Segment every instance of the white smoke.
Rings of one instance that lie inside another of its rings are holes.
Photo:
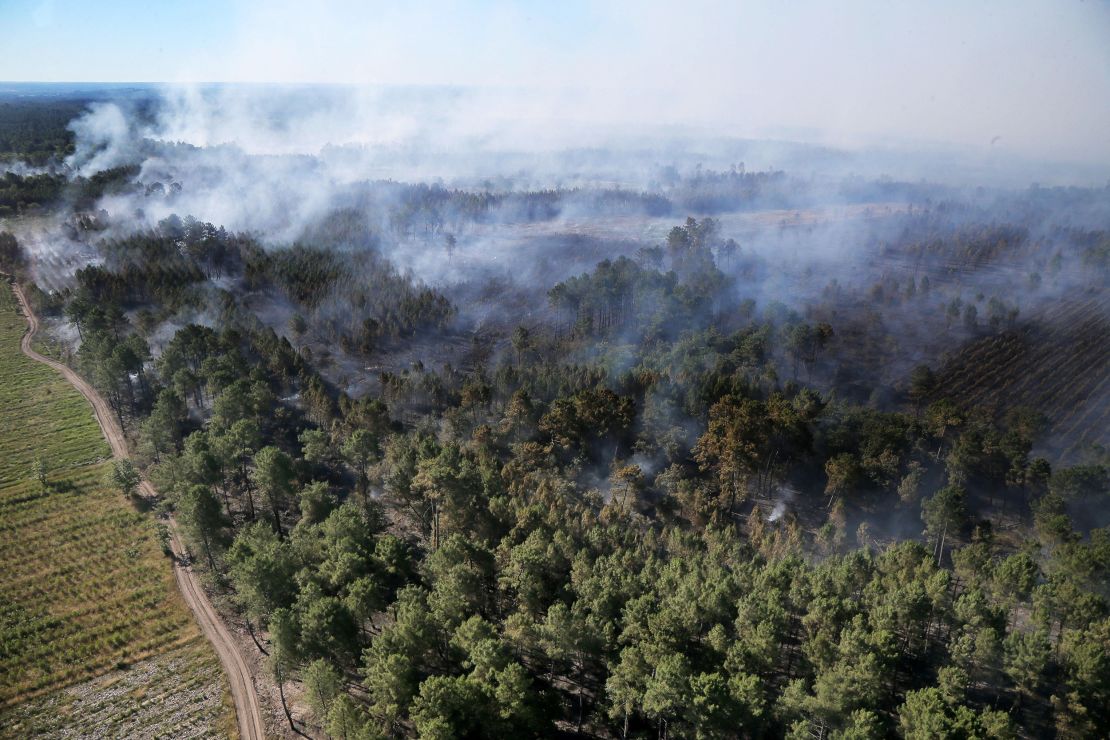
[[[789,504],[793,501],[797,494],[795,490],[789,487],[783,486],[779,486],[776,491],[775,496],[775,503],[771,512],[767,517],[767,522],[777,522],[786,512]]]
[[[111,103],[91,103],[87,113],[75,119],[69,124],[69,128],[76,135],[77,145],[75,153],[66,159],[66,164],[76,171],[90,174],[131,162],[135,156],[135,139],[129,119],[117,104]]]

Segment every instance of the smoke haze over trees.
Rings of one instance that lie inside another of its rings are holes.
[[[295,76],[265,84],[0,84],[0,270],[24,283],[49,335],[48,352],[76,368],[102,392],[130,436],[136,464],[160,491],[212,586],[260,648],[289,726],[315,737],[1102,737],[1110,733],[1110,169],[1093,127],[1106,119],[1105,96],[1059,105],[1072,141],[1036,145],[1051,125],[1041,109],[1013,129],[1014,149],[977,141],[1016,100],[1008,75],[957,123],[948,88],[920,123],[884,106],[870,123],[854,107],[890,88],[892,77],[853,87],[831,132],[792,136],[812,112],[767,90],[802,73],[744,32],[744,49],[709,53],[698,44],[723,39],[698,12],[671,58],[691,57],[687,67],[612,98],[612,85],[658,67],[630,45],[656,37],[669,9],[648,2],[595,88],[489,83],[484,60],[460,62],[460,85],[366,84],[359,66],[345,85],[313,85]],[[565,46],[568,76],[590,69],[613,10],[571,6],[569,16],[507,8],[495,33],[527,45],[529,18]],[[752,56],[781,62],[758,85],[748,67],[713,102],[704,84],[680,90],[682,80]],[[836,59],[814,79],[844,79],[887,43]],[[1039,9],[1023,3],[997,27],[1033,40]],[[929,89],[914,50],[897,53],[915,97]],[[1052,27],[1073,30],[1106,10],[1068,7]],[[738,126],[744,81],[768,107]],[[343,7],[305,21],[305,34],[328,36]],[[1076,59],[1103,59],[1104,47],[1075,31]],[[967,26],[989,69],[999,65],[982,27]],[[812,37],[823,10],[796,26],[799,39]],[[428,21],[421,48],[444,34],[438,20]],[[407,58],[389,39],[371,57]],[[386,29],[420,11],[394,11],[380,21]],[[1076,63],[1068,57],[1043,73],[1056,80]],[[733,30],[744,12],[724,8],[720,24]],[[760,117],[779,116],[780,133],[768,137]],[[1070,89],[1106,80],[1086,69]],[[920,33],[951,40],[931,19]],[[1047,58],[1040,46],[1018,68]],[[274,18],[302,17],[279,3]]]

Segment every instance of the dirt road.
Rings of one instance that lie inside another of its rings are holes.
[[[180,592],[192,611],[203,633],[214,647],[228,677],[234,702],[241,740],[264,740],[265,734],[260,705],[250,671],[234,640],[212,606],[192,569],[185,565],[184,550],[177,533],[175,523],[170,520],[171,546],[174,553],[174,572]],[[115,457],[122,458],[128,457],[126,440],[120,426],[107,403],[93,387],[71,369],[34,351],[31,346],[32,339],[39,327],[38,319],[32,311],[20,286],[13,283],[14,290],[28,322],[29,330],[21,339],[21,350],[27,357],[52,367],[64,376],[89,402]],[[143,480],[141,487],[145,495],[154,497],[156,493],[149,482]]]

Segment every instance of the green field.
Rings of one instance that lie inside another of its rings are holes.
[[[234,724],[221,667],[176,590],[172,570],[156,539],[153,521],[104,484],[110,453],[86,401],[56,372],[21,355],[18,344],[26,325],[7,285],[0,293],[0,545],[0,735],[65,734],[66,730],[80,728],[111,736],[163,734],[173,728],[185,728],[199,736],[225,733]],[[49,470],[46,491],[32,473],[35,458],[41,456]]]

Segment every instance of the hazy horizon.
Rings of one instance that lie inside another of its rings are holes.
[[[134,83],[137,76],[156,84],[262,84],[438,87],[523,92],[524,107],[509,112],[525,121],[547,121],[586,132],[627,127],[703,132],[706,136],[801,141],[851,150],[870,147],[952,148],[977,156],[1071,163],[1110,170],[1110,3],[984,3],[972,7],[948,2],[921,7],[855,2],[830,8],[806,2],[783,9],[770,3],[567,3],[547,8],[512,2],[438,2],[416,8],[396,3],[325,3],[308,11],[295,3],[169,4],[153,9],[129,1],[91,10],[74,2],[13,2],[0,9],[0,40],[8,51],[0,61],[0,80]]]

